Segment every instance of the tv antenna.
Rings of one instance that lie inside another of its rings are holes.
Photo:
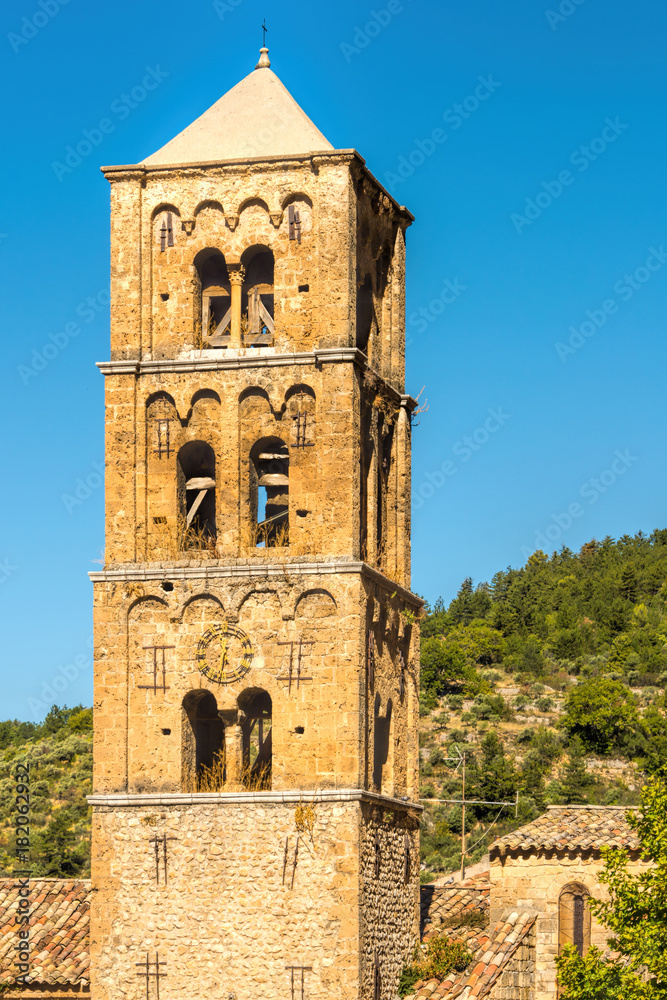
[[[461,859],[460,878],[462,882],[465,877],[466,830],[466,805],[480,804],[489,805],[496,805],[501,807],[501,813],[503,807],[515,805],[515,819],[518,815],[518,806],[519,794],[517,790],[515,802],[499,802],[486,800],[466,799],[466,753],[462,752],[458,744],[454,744],[453,751],[455,755],[443,759],[443,762],[453,764],[455,772],[462,771],[462,798],[457,800],[451,799],[420,799],[421,802],[452,804],[462,804],[461,849]],[[500,816],[500,811],[495,821],[492,827]]]

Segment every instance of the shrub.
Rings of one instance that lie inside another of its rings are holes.
[[[417,944],[413,958],[413,962],[405,967],[400,978],[398,991],[400,997],[407,996],[417,981],[435,978],[442,980],[450,971],[464,971],[474,957],[464,943],[450,940],[444,936],[432,938],[427,944],[425,955]]]

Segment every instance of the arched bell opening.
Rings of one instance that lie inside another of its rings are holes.
[[[179,451],[177,465],[181,544],[182,549],[206,549],[215,545],[216,525],[215,454],[211,446],[200,440],[186,443]]]
[[[218,249],[205,249],[198,254],[195,261],[201,295],[201,333],[204,346],[227,346],[230,340],[231,332],[231,286],[225,256]]]
[[[183,791],[213,791],[222,789],[227,778],[226,767],[225,728],[213,694],[206,691],[198,691],[187,694],[182,703],[184,718],[182,783]]]
[[[242,784],[249,790],[270,790],[272,778],[272,703],[270,695],[265,690],[253,688],[245,691],[238,697],[239,714],[242,736]]]
[[[241,307],[243,320],[242,324],[245,346],[264,346],[272,344],[274,333],[274,255],[270,249],[261,245],[248,248],[242,255],[241,260],[245,273],[242,289]]]
[[[286,546],[289,541],[289,450],[285,442],[276,437],[268,437],[260,440],[252,447],[250,455],[250,508],[253,521],[253,538],[256,548]]]

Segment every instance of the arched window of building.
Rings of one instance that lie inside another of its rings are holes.
[[[256,246],[246,250],[240,259],[245,271],[242,293],[242,308],[244,340],[245,346],[258,346],[269,345],[273,342],[274,328],[274,256],[271,250],[262,246]]]
[[[226,778],[226,765],[224,724],[218,711],[216,699],[212,693],[204,691],[198,691],[187,694],[183,702],[183,707],[187,721],[185,728],[183,744],[184,750],[183,783],[185,791],[209,791],[222,789]]]
[[[250,457],[250,506],[254,524],[254,542],[257,547],[272,547],[288,545],[289,539],[289,451],[287,446],[280,438],[268,437],[262,439],[253,446]]]
[[[212,448],[201,440],[186,443],[178,452],[178,494],[180,507],[181,529],[184,548],[203,548],[216,540],[215,455]]]
[[[272,703],[270,695],[262,689],[249,689],[241,694],[238,699],[243,745],[242,751],[243,757],[242,779],[244,786],[250,790],[271,790],[272,754]]]
[[[566,885],[561,892],[559,899],[559,954],[567,944],[573,945],[581,956],[585,955],[590,946],[591,916],[588,904],[589,893],[585,886],[577,883]]]
[[[195,263],[199,277],[201,292],[201,320],[202,342],[204,346],[228,346],[231,334],[231,286],[225,258],[219,250],[209,249],[198,254]]]

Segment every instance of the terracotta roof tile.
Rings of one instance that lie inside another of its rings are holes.
[[[517,949],[529,934],[535,921],[535,916],[526,912],[511,914],[507,919],[500,920],[490,932],[479,932],[467,942],[474,956],[473,960],[465,971],[451,973],[440,982],[436,979],[415,984],[415,992],[408,1000],[456,1000],[479,1000],[488,993]],[[450,935],[457,940],[461,940],[458,929]]]
[[[426,939],[436,933],[443,923],[464,914],[473,912],[488,913],[490,894],[490,877],[487,871],[458,883],[452,883],[444,885],[437,883],[426,884],[421,887],[421,916],[422,938]]]
[[[29,879],[29,898],[30,905],[29,980],[34,983],[68,985],[89,983],[89,926],[90,880]],[[15,947],[20,926],[17,922],[20,882],[15,879],[0,880],[0,980],[14,984],[19,973]]]
[[[598,851],[603,847],[613,846],[637,851],[639,847],[638,838],[625,819],[626,809],[617,807],[555,806],[532,822],[496,840],[491,846],[490,855],[492,859],[511,852],[524,853],[535,853],[540,851],[557,850],[572,852],[583,851]]]

